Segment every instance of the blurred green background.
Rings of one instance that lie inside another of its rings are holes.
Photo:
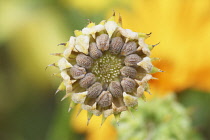
[[[158,87],[157,90],[158,95],[164,95],[168,92],[175,92],[177,96],[177,101],[185,107],[190,117],[193,127],[203,139],[210,140],[210,113],[209,109],[210,103],[209,60],[207,55],[210,45],[210,41],[197,38],[197,36],[205,36],[210,28],[210,2],[207,0],[179,0],[170,2],[157,0],[121,0],[108,0],[106,1],[98,0],[17,0],[9,0],[5,1],[0,1],[0,140],[53,140],[88,139],[85,133],[80,133],[75,127],[70,119],[72,113],[68,113],[68,99],[61,103],[62,94],[53,96],[61,80],[50,75],[58,71],[54,68],[50,68],[45,71],[45,67],[49,64],[56,62],[59,58],[49,55],[50,53],[63,52],[63,48],[56,45],[62,42],[66,42],[76,29],[81,29],[88,24],[87,18],[97,23],[111,15],[113,9],[121,14],[126,27],[130,27],[134,30],[140,31],[146,27],[142,32],[148,32],[153,31],[155,39],[149,41],[153,43],[160,40],[163,45],[155,50],[155,57],[164,58],[155,64],[167,72],[155,75],[161,80],[151,83],[154,90],[157,83]],[[177,38],[173,39],[169,39],[164,36],[168,36],[179,29],[180,31],[179,35],[183,35],[182,39],[187,45],[195,51],[182,51],[185,44],[173,44],[181,41]],[[169,44],[176,47],[176,57],[166,56],[167,52],[159,51]],[[187,24],[183,28],[196,24],[191,28],[182,31],[177,24],[173,23],[173,30],[166,28],[174,21],[183,25]],[[177,13],[175,18],[172,22],[170,18],[171,7],[175,7],[172,12]],[[186,67],[182,60],[190,64],[195,63],[197,64]],[[168,84],[167,78],[175,80]],[[196,50],[199,46],[201,51],[196,54]],[[173,72],[177,67],[181,67],[179,71]],[[143,10],[142,17],[138,18],[138,16]],[[194,20],[188,19],[190,15]],[[197,5],[202,5],[199,10]],[[168,5],[169,8],[162,9]],[[163,23],[157,20],[162,19]],[[138,23],[142,23],[140,28]],[[165,78],[160,76],[165,74]],[[162,10],[159,14],[158,9]],[[168,14],[165,17],[163,13]],[[200,18],[194,18],[195,15]],[[164,21],[170,21],[169,24]],[[179,65],[171,62],[177,62]],[[173,77],[178,77],[181,79],[177,79]],[[166,31],[169,35],[164,34]],[[173,76],[169,77],[171,73]],[[164,88],[159,90],[162,86]]]

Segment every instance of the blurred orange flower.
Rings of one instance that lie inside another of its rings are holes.
[[[206,53],[210,51],[210,15],[210,0],[199,0],[195,1],[187,0],[171,0],[170,2],[166,0],[131,0],[130,4],[132,8],[130,10],[126,9],[114,9],[121,14],[124,20],[123,23],[123,27],[131,29],[136,31],[149,33],[153,31],[152,38],[147,40],[149,44],[154,44],[161,42],[157,49],[152,50],[152,57],[159,57],[160,59],[156,66],[166,72],[159,74],[153,74],[160,80],[151,81],[151,89],[156,93],[166,94],[170,92],[175,92],[183,90],[187,88],[195,88],[208,91],[210,90],[210,73],[209,75],[210,68],[209,59],[210,61],[210,56]],[[110,130],[114,130],[107,120],[104,125],[104,129],[96,129],[87,135],[87,139],[93,140],[95,135],[96,136],[103,133],[104,139],[110,139]],[[80,131],[79,127],[83,124],[75,121],[75,117],[72,117],[73,123],[76,130]],[[83,128],[83,131],[89,132],[92,126]],[[86,115],[81,115],[80,120],[86,121]],[[98,121],[94,117],[91,121],[92,123]],[[116,134],[112,137],[116,139]],[[105,129],[108,124],[110,126]]]
[[[161,93],[161,94],[170,92],[179,91],[190,87],[195,88],[202,90],[210,90],[210,80],[208,71],[210,71],[210,65],[207,63],[210,57],[207,53],[210,49],[209,45],[210,45],[209,35],[210,27],[210,1],[206,0],[196,1],[189,1],[191,0],[181,1],[173,0],[169,2],[165,0],[152,1],[134,0],[131,2],[133,9],[129,12],[125,10],[119,10],[121,14],[125,20],[124,23],[125,28],[136,29],[134,30],[145,32],[153,32],[152,40],[147,39],[149,43],[154,44],[160,41],[161,42],[157,49],[153,49],[152,56],[161,58],[160,62],[158,62],[158,67],[166,72],[158,74],[153,75],[160,80],[153,82],[151,82],[153,91]]]

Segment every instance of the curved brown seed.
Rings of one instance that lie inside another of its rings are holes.
[[[79,81],[80,87],[84,88],[88,88],[89,87],[96,82],[96,78],[94,74],[90,73],[88,73],[83,77],[85,78],[83,78]]]
[[[122,75],[126,77],[135,78],[137,73],[136,69],[132,67],[126,66],[125,66],[120,70],[121,74]]]
[[[125,43],[123,47],[122,46],[121,55],[126,56],[135,52],[136,52],[137,48],[137,45],[135,41],[132,41]]]
[[[95,98],[102,92],[103,88],[102,89],[102,84],[98,82],[95,83],[87,89],[88,93],[87,92],[87,97],[91,98]]]
[[[107,107],[111,105],[112,103],[112,96],[109,91],[103,91],[97,99],[96,101],[99,106],[102,107]]]
[[[112,39],[110,44],[110,48],[109,49],[110,53],[114,54],[118,54],[121,50],[123,46],[124,42],[122,38],[120,37],[115,37],[113,38]]]
[[[122,87],[125,93],[126,92],[133,92],[135,90],[136,84],[136,83],[133,79],[129,78],[123,78],[123,80],[121,82]]]
[[[76,58],[77,65],[78,65],[87,69],[91,68],[92,62],[93,64],[93,59],[90,57],[86,55],[82,54],[78,54]]]
[[[137,63],[141,61],[141,57],[136,54],[131,54],[127,56],[126,55],[124,62],[126,66],[130,66],[137,67]]]
[[[70,67],[70,75],[75,79],[80,79],[84,77],[86,73],[86,72],[85,68],[77,66],[78,65],[74,65],[71,69]]]
[[[109,36],[106,34],[101,34],[101,35],[96,37],[96,42],[98,49],[104,51],[109,49]]]
[[[121,97],[123,94],[123,90],[119,82],[115,81],[112,81],[109,85],[109,91],[111,92],[112,96],[117,97]]]
[[[89,55],[94,59],[96,59],[102,56],[102,52],[98,49],[95,42],[92,42],[89,47]]]

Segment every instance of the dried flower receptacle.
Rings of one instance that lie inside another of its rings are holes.
[[[128,29],[121,28],[122,19],[120,15],[117,23],[115,20],[115,12],[112,17],[106,21],[102,21],[97,26],[95,23],[91,22],[84,28],[80,31],[76,29],[74,38],[72,35],[67,43],[60,43],[66,47],[64,52],[58,55],[62,57],[58,62],[53,64],[53,66],[57,66],[60,70],[63,81],[57,91],[66,90],[66,94],[63,99],[69,97],[71,100],[70,109],[74,107],[75,104],[81,104],[81,108],[88,111],[88,123],[94,113],[95,116],[103,115],[102,124],[106,118],[113,113],[116,117],[117,122],[122,111],[127,111],[130,107],[135,108],[138,104],[137,98],[141,97],[144,98],[144,91],[148,91],[148,81],[153,78],[151,74],[152,73],[161,71],[152,65],[150,55],[151,47],[144,42],[150,35],[150,34],[134,32]]]

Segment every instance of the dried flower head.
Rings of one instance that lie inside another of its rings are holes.
[[[59,53],[54,54],[62,57],[58,62],[48,66],[57,66],[60,70],[61,76],[63,81],[60,85],[56,93],[61,90],[66,90],[66,94],[62,100],[68,97],[71,99],[69,110],[70,110],[77,104],[81,104],[81,109],[88,110],[88,123],[94,113],[95,116],[103,115],[102,124],[108,115],[114,114],[117,120],[117,122],[121,112],[138,106],[138,97],[145,99],[144,92],[145,91],[149,92],[149,86],[147,82],[151,79],[154,79],[151,74],[152,73],[162,71],[153,66],[151,62],[150,53],[152,47],[144,42],[150,35],[150,34],[134,32],[128,29],[122,28],[122,19],[120,15],[117,23],[115,20],[115,12],[113,16],[106,21],[104,20],[97,25],[95,23],[91,22],[84,28],[80,31],[76,29],[74,38],[72,35],[67,43],[60,43],[66,47],[65,52],[58,54]]]

